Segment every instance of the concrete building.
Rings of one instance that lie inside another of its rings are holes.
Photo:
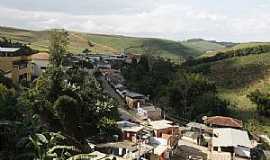
[[[151,128],[153,130],[154,134],[153,138],[156,139],[162,139],[166,141],[166,145],[171,146],[169,147],[174,147],[177,143],[179,132],[179,126],[173,124],[173,122],[166,120],[159,120],[157,121],[153,121],[149,122],[149,128]]]
[[[138,138],[141,134],[144,127],[140,125],[133,123],[132,123],[128,121],[118,121],[117,123],[118,127],[122,132],[122,140],[128,140],[133,142],[136,143],[139,141],[139,138]]]
[[[45,52],[41,52],[36,54],[31,55],[32,62],[33,66],[33,73],[32,71],[33,76],[37,77],[41,75],[46,69],[49,64],[49,54]]]
[[[10,48],[0,47],[0,67],[1,71],[5,73],[5,77],[6,76],[12,80],[15,84],[23,80],[27,81],[31,81],[32,73],[31,57],[30,54],[32,53],[24,53],[21,48]]]
[[[142,120],[150,119],[151,120],[159,120],[163,119],[161,117],[161,109],[157,107],[156,107],[153,105],[143,105],[137,108],[137,117]]]
[[[146,101],[146,97],[144,95],[137,93],[129,91],[127,93],[126,91],[125,98],[126,102],[128,106],[128,108],[135,108],[139,106],[144,105]]]
[[[186,126],[181,132],[181,139],[194,144],[201,145],[206,145],[207,147],[207,144],[204,144],[209,142],[211,138],[213,130],[209,127],[204,124],[193,122],[189,122],[191,123],[186,124]]]

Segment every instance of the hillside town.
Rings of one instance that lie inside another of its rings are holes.
[[[155,106],[151,101],[148,95],[135,92],[126,86],[126,81],[121,72],[121,67],[126,64],[135,63],[139,63],[141,55],[129,53],[123,53],[115,55],[108,55],[100,53],[83,53],[81,54],[64,54],[63,66],[65,70],[76,66],[84,70],[90,75],[96,74],[97,79],[100,81],[104,92],[114,98],[118,101],[118,110],[120,114],[120,120],[116,122],[117,127],[120,131],[120,135],[114,135],[114,139],[110,142],[100,143],[89,142],[88,144],[92,150],[91,155],[95,156],[91,160],[107,160],[111,159],[116,160],[167,160],[172,159],[178,160],[182,159],[205,160],[233,160],[256,159],[253,154],[255,153],[259,144],[264,143],[269,143],[269,138],[264,135],[257,135],[245,129],[241,120],[236,117],[228,117],[217,115],[209,117],[207,116],[202,116],[200,121],[181,121],[172,117],[159,107]],[[48,67],[50,54],[46,52],[28,53],[22,52],[20,48],[0,47],[0,66],[1,74],[10,79],[15,83],[31,82],[42,75]],[[270,152],[263,149],[262,155],[269,158]]]
[[[270,0],[135,0],[0,0],[0,160],[270,160],[270,18]]]

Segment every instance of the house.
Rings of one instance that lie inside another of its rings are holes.
[[[157,107],[156,107],[153,105],[144,105],[137,108],[137,117],[142,120],[150,119],[151,120],[159,120],[163,119],[161,117],[161,109]]]
[[[145,144],[139,144],[128,141],[123,141],[119,142],[107,143],[102,144],[98,144],[96,147],[97,151],[102,152],[100,153],[110,154],[119,157],[129,160],[136,160],[140,158],[143,158],[150,159],[150,158],[153,153],[153,147],[149,145]]]
[[[128,92],[127,87],[126,87],[123,85],[118,83],[118,84],[112,86],[114,87],[116,92],[123,98],[125,98],[126,93]]]
[[[179,126],[173,124],[173,122],[166,120],[158,120],[156,121],[150,121],[149,124],[149,128],[151,128],[152,129],[154,133],[154,137],[152,137],[156,140],[160,140],[165,141],[168,146],[173,147],[177,144],[178,137],[179,133]]]
[[[23,80],[27,81],[31,81],[32,70],[31,59],[30,55],[33,53],[27,52],[26,52],[21,48],[12,48],[0,47],[0,70],[5,73],[5,76],[9,77],[15,84]]]
[[[124,84],[125,80],[120,71],[118,70],[111,69],[106,75],[106,80],[109,81],[112,85],[123,84]]]
[[[188,142],[199,145],[207,145],[210,140],[211,140],[212,132],[213,132],[212,128],[209,127],[204,124],[199,123],[195,122],[191,122],[185,125],[187,126],[187,127],[181,131],[181,139]]]
[[[159,145],[155,147],[154,148],[154,158],[152,159],[159,160],[169,160],[170,158],[170,150],[169,146],[165,145]]]
[[[153,145],[154,149],[154,155],[152,159],[157,160],[165,160],[170,158],[170,153],[172,149],[170,145],[169,147],[167,140],[162,138],[152,137],[151,136],[150,143],[152,147]]]
[[[122,132],[122,140],[129,140],[135,143],[137,143],[139,141],[139,137],[142,133],[142,131],[144,127],[140,125],[133,123],[132,123],[128,121],[118,121],[117,123],[118,127]]]
[[[173,150],[178,143],[179,127],[173,124],[173,122],[166,120],[159,120],[155,121],[150,121],[149,124],[149,129],[150,127],[153,131],[154,136],[150,138],[150,142],[153,147],[154,145],[154,159],[157,160],[162,160],[169,159],[171,151]]]
[[[38,53],[31,55],[32,62],[33,66],[32,71],[33,69],[32,75],[33,73],[33,76],[37,77],[39,76],[45,71],[49,64],[49,54],[45,52],[42,52]]]
[[[139,54],[132,53],[128,53],[126,56],[125,63],[128,63],[129,64],[133,62],[139,63],[140,59],[141,59],[141,55]]]
[[[129,91],[127,93],[126,91],[125,98],[126,102],[128,106],[128,108],[135,108],[141,105],[145,104],[146,99],[144,95],[137,93]]]
[[[235,119],[230,117],[218,116],[215,116],[211,117],[203,117],[204,123],[209,126],[212,127],[222,127],[227,128],[225,127],[232,128],[241,129],[243,128],[243,124],[241,120]]]
[[[189,123],[185,125],[192,131],[207,132],[212,132],[212,128],[205,125],[205,124],[194,122],[189,122]]]
[[[109,63],[105,61],[102,61],[97,63],[97,68],[103,70],[103,69],[106,70],[110,70],[111,68],[111,64],[109,64]]]
[[[179,126],[175,125],[174,125],[172,121],[166,120],[162,119],[164,120],[151,121],[149,122],[149,126],[153,129],[156,137],[162,137],[163,134],[174,135],[178,135],[179,133],[179,129],[178,131]]]
[[[248,158],[250,158],[250,151],[252,146],[247,132],[242,130],[230,128],[214,128],[213,131],[213,135],[211,143],[209,146],[211,150],[215,151],[224,152],[229,152],[236,155],[237,156]]]
[[[111,55],[105,58],[104,59],[104,60],[109,62],[111,64],[111,68],[114,69],[120,69],[122,66],[124,62],[125,58],[125,56],[123,55],[117,54],[119,55]]]

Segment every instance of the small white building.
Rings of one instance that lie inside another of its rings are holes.
[[[139,118],[143,120],[147,119],[154,120],[161,120],[161,109],[152,105],[146,106],[142,105],[144,106],[138,106],[137,109],[137,114],[138,118]]]

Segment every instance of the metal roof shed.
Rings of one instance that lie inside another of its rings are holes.
[[[228,128],[216,128],[212,130],[214,131],[213,132],[214,136],[212,140],[212,145],[215,147],[236,147],[240,146],[250,148],[252,147],[251,142],[249,138],[248,133],[245,131],[236,129]]]

